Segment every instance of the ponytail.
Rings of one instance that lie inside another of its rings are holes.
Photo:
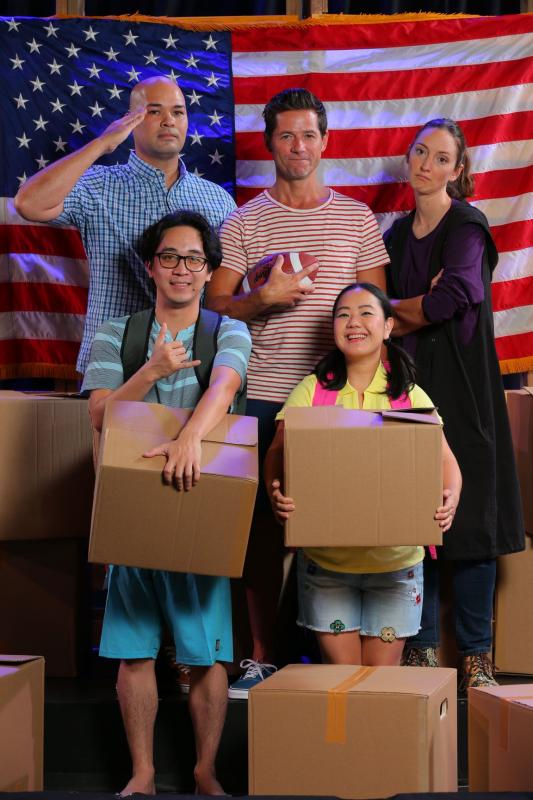
[[[316,366],[314,372],[322,386],[328,390],[335,391],[342,389],[345,385],[347,381],[347,371],[345,358],[339,349],[335,348],[325,355]]]
[[[394,399],[398,399],[403,395],[409,393],[415,385],[416,373],[414,362],[408,353],[402,347],[397,344],[389,337],[384,343],[387,347],[389,367],[387,369],[388,381],[386,392],[389,398]]]

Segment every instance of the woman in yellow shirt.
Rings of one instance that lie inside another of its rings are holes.
[[[298,553],[298,587],[299,609],[298,624],[315,631],[324,661],[338,664],[399,665],[405,639],[419,630],[423,597],[422,546],[406,547],[376,547],[308,548]],[[336,299],[333,310],[335,348],[317,366],[313,375],[309,375],[295,387],[278,416],[278,427],[264,464],[265,481],[275,516],[282,524],[295,509],[294,501],[282,494],[284,431],[284,409],[291,406],[305,407],[331,402],[349,409],[375,410],[401,406],[426,407],[432,405],[431,400],[414,382],[414,366],[409,356],[390,339],[393,321],[391,304],[383,292],[372,284],[358,283],[346,287]],[[443,504],[436,510],[435,517],[444,533],[451,526],[461,491],[461,475],[456,461],[443,436]],[[354,452],[354,463],[346,467],[364,475],[364,454]],[[387,347],[388,359],[386,366],[380,361],[383,343]],[[333,392],[328,401],[323,399],[325,392]]]

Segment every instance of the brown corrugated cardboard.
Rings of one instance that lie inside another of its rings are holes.
[[[39,791],[43,790],[43,739],[44,717],[44,662],[41,656],[7,655],[0,655],[0,792],[18,792]]]
[[[317,665],[290,665],[252,689],[248,701],[249,737],[249,794],[254,795],[319,795],[346,798],[382,798],[405,792],[449,792],[457,790],[456,689],[456,670],[403,667],[372,667]]]
[[[526,534],[526,549],[522,552],[500,557],[498,561],[498,573],[495,598],[495,618],[494,663],[499,672],[515,674],[533,675],[533,539]]]
[[[468,718],[469,784],[470,791],[485,792],[531,791],[533,787],[533,764],[532,753],[533,731],[533,687],[529,684],[469,689]]]
[[[401,411],[378,412],[349,410],[338,407],[288,408],[285,413],[285,493],[294,499],[296,507],[285,526],[286,546],[369,546],[442,544],[442,533],[434,518],[435,510],[442,502],[442,444],[441,427],[436,414]]]
[[[507,405],[517,467],[521,490],[525,529],[533,536],[533,387],[525,387],[520,390],[506,392]]]
[[[257,418],[228,415],[212,430],[202,443],[201,477],[198,485],[186,493],[164,484],[161,475],[165,457],[143,458],[142,453],[164,442],[174,439],[190,416],[190,411],[140,402],[109,403],[106,409],[97,476],[89,554],[89,561],[216,575],[241,576],[258,482]]]
[[[81,655],[88,645],[85,626],[83,583],[86,541],[73,540],[23,541],[0,542],[0,608],[2,612],[0,627],[0,651],[14,653],[40,652],[45,658],[47,676],[70,677],[77,675]]]
[[[54,396],[37,396],[5,391],[0,394],[0,540],[88,537],[94,482],[94,470],[92,464],[92,437],[86,400]]]

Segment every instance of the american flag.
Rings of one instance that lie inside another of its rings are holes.
[[[231,188],[235,169],[237,201],[241,204],[274,181],[273,165],[262,141],[262,107],[275,92],[290,86],[306,86],[325,102],[331,134],[322,164],[324,183],[371,205],[384,232],[397,216],[412,208],[413,197],[404,179],[404,155],[418,127],[435,116],[451,116],[462,124],[471,152],[476,183],[474,202],[488,217],[501,256],[493,284],[496,339],[503,372],[533,370],[533,221],[533,159],[532,134],[533,14],[496,17],[428,18],[422,15],[416,20],[391,17],[389,21],[358,23],[323,19],[290,26],[274,25],[197,33],[159,24],[100,20],[5,20],[0,23],[3,48],[2,147],[10,178],[3,184],[6,197],[13,196],[19,180],[49,160],[80,146],[125,109],[127,91],[113,98],[113,90],[126,89],[148,74],[175,72],[189,102],[190,128],[185,157],[187,167]],[[0,332],[0,375],[73,375],[87,280],[80,243],[73,232],[20,223],[7,199],[4,204],[3,255]],[[83,86],[82,95],[70,94],[74,81]],[[65,142],[65,151],[55,152],[56,137]],[[17,109],[19,92],[29,103]],[[234,125],[236,161],[231,140]]]

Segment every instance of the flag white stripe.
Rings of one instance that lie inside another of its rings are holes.
[[[364,186],[399,182],[406,179],[406,168],[405,155],[379,157],[335,159],[323,158],[321,162],[322,180],[329,186]],[[498,170],[528,168],[531,164],[531,143],[528,139],[516,141],[500,142],[469,148],[473,173],[491,172]],[[264,188],[273,184],[275,173],[273,160],[239,160],[237,164],[237,182],[239,186],[254,188]]]
[[[493,282],[508,281],[527,277],[531,277],[531,265],[533,262],[533,248],[523,248],[525,249],[504,252],[499,254],[499,261],[494,273]]]
[[[499,37],[399,47],[355,49],[358,42],[354,41],[354,49],[325,51],[321,50],[284,51],[233,53],[233,78],[247,78],[260,76],[297,75],[311,73],[339,73],[378,72],[460,66],[512,61],[530,55],[533,50],[533,34],[520,34]]]
[[[329,130],[376,129],[420,126],[435,116],[448,117],[458,120],[480,119],[489,116],[533,110],[533,84],[525,83],[517,85],[498,88],[422,97],[411,97],[388,100],[340,101],[324,102],[328,118]],[[236,133],[263,132],[264,122],[262,117],[263,105],[249,104],[241,104],[236,107]]]
[[[85,288],[89,287],[89,275],[88,264],[86,260],[75,259],[62,256],[44,256],[32,253],[11,253],[9,254],[0,254],[0,282],[10,283],[44,283],[79,286]]]
[[[495,312],[494,314],[495,334],[496,338],[505,336],[530,333],[533,329],[533,305],[528,305]]]
[[[485,214],[491,226],[503,225],[514,222],[529,221],[531,218],[531,210],[533,207],[533,194],[532,192],[512,197],[495,198],[473,201],[472,204]]]
[[[0,340],[25,339],[31,339],[54,340],[59,338],[63,341],[72,341],[79,342],[82,336],[85,319],[85,315],[63,314],[59,313],[18,311],[15,315],[13,312],[0,312]]]

